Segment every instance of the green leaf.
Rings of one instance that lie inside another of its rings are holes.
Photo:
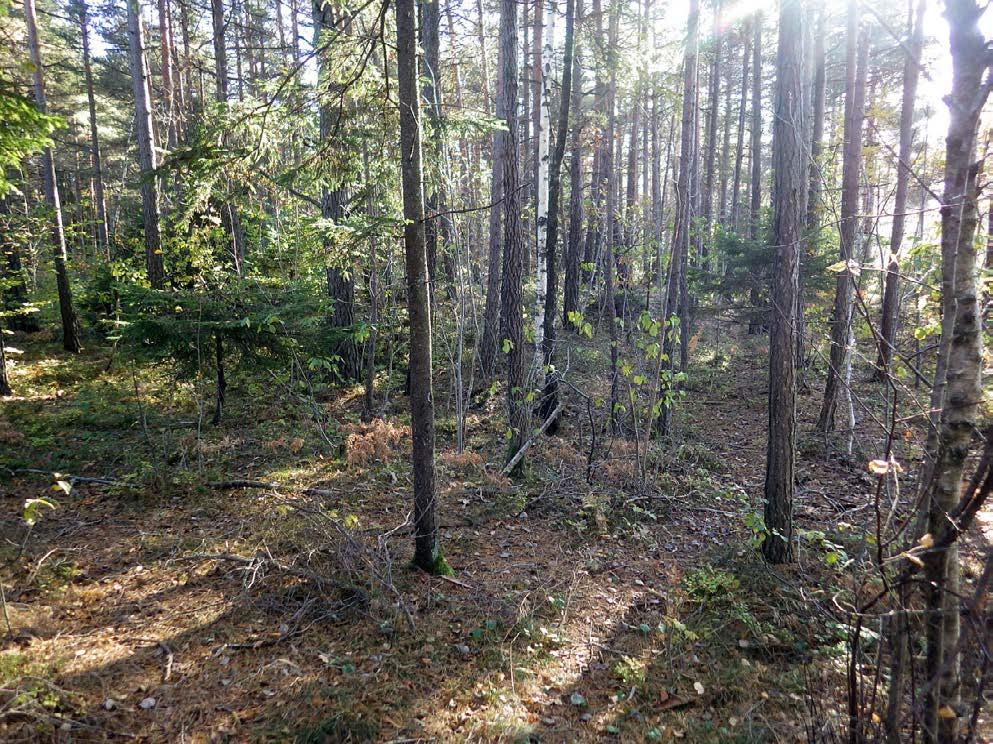
[[[30,527],[37,523],[40,514],[40,510],[44,507],[53,510],[56,508],[56,503],[51,500],[43,498],[35,498],[25,500],[23,514],[23,518],[26,524]]]

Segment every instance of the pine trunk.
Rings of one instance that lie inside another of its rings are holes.
[[[549,370],[545,380],[539,417],[546,420],[558,406],[558,375],[554,367],[555,335],[555,321],[557,313],[557,290],[558,272],[557,268],[559,221],[559,207],[561,192],[561,168],[565,153],[568,134],[573,81],[572,77],[575,33],[576,0],[566,0],[566,22],[560,107],[554,148],[549,166],[549,182],[547,244],[546,252],[548,283],[543,309],[543,331],[542,362],[543,368]],[[559,419],[555,419],[546,431],[552,435],[558,430]]]
[[[501,324],[503,243],[501,231],[502,223],[504,186],[503,181],[506,141],[506,132],[497,129],[491,136],[491,158],[490,203],[488,219],[488,251],[486,292],[483,323],[483,330],[479,353],[481,370],[484,378],[490,378],[495,374]],[[495,112],[497,120],[505,121],[507,113],[504,107],[506,97],[503,70],[505,65],[503,43],[498,48]],[[482,31],[482,15],[478,23]]]
[[[414,0],[396,0],[398,83],[400,110],[401,181],[403,201],[406,278],[410,333],[410,394],[414,496],[415,566],[433,574],[442,568],[435,517],[434,410],[432,387],[432,338],[429,282],[424,221],[423,176],[421,159],[420,104],[418,90],[417,38]]]
[[[63,346],[65,350],[76,353],[81,351],[78,322],[74,306],[67,266],[67,251],[60,196],[57,182],[52,147],[46,147],[42,154],[43,191],[47,205],[51,211],[51,237],[53,253],[53,262],[56,275],[61,319],[63,332]],[[34,0],[24,0],[24,11],[29,52],[33,68],[33,84],[36,107],[43,113],[47,112],[43,65],[41,55]]]
[[[803,9],[799,0],[784,0],[780,4],[773,138],[773,240],[776,250],[771,291],[768,436],[765,487],[765,523],[767,534],[762,547],[763,555],[771,564],[793,561],[793,501],[795,485],[796,405],[796,321],[799,286],[799,264],[805,214],[803,206],[806,187],[803,86]]]
[[[93,179],[98,247],[108,261],[111,257],[109,234],[109,225],[107,215],[101,152],[98,132],[93,77],[92,72],[88,25],[88,12],[86,0],[79,0],[79,20],[82,43],[83,65],[87,96],[90,133],[91,164],[93,168]]]
[[[877,371],[879,379],[884,379],[890,373],[893,349],[895,345],[899,307],[899,256],[903,242],[913,144],[913,118],[923,41],[923,17],[927,0],[919,0],[915,20],[910,21],[908,53],[904,61],[896,187],[895,191],[889,253],[887,260],[881,316],[881,323]]]
[[[584,122],[581,114],[582,96],[582,66],[577,49],[573,48],[570,102],[573,120],[571,132],[569,183],[570,187],[569,216],[563,297],[563,328],[568,328],[572,325],[570,319],[571,314],[579,311],[580,265],[582,242],[583,198],[583,185],[582,166],[583,160],[582,135]],[[574,13],[574,22],[582,22],[582,0],[574,0],[579,4]]]
[[[530,416],[526,386],[526,354],[523,321],[524,234],[521,217],[520,167],[519,160],[519,123],[517,109],[518,87],[518,29],[516,0],[501,0],[499,37],[502,59],[502,104],[506,129],[503,152],[504,220],[504,253],[502,286],[503,326],[501,345],[506,345],[508,358],[507,385],[510,436],[507,456],[508,462],[523,445],[528,436]]]
[[[859,182],[862,160],[862,136],[868,56],[868,35],[859,33],[859,8],[856,0],[851,0],[849,5],[846,50],[846,91],[844,141],[842,153],[842,180],[841,209],[839,226],[841,267],[837,274],[834,303],[831,324],[831,345],[825,390],[816,428],[824,433],[835,429],[835,414],[850,353],[850,339],[855,281],[852,263],[858,260],[859,218]]]
[[[157,162],[148,68],[145,56],[145,40],[140,15],[139,0],[127,0],[128,35],[129,41],[129,61],[135,104],[136,133],[141,181],[142,211],[146,258],[146,270],[150,286],[158,289],[163,287],[165,278],[160,237],[160,213],[158,180],[155,173]]]
[[[690,245],[690,233],[693,219],[691,184],[691,173],[693,165],[696,122],[694,102],[696,97],[699,6],[697,0],[690,0],[686,42],[683,65],[683,88],[680,139],[680,149],[676,190],[676,213],[663,316],[666,323],[676,313],[681,319],[688,309],[683,305],[681,288],[685,283],[684,277]],[[673,358],[674,341],[673,334],[668,330],[664,333],[663,348],[663,358],[667,360],[670,376],[674,369]],[[667,405],[662,408],[658,431],[664,435],[669,433],[671,428],[671,407]],[[680,334],[680,345],[685,346],[688,340]]]

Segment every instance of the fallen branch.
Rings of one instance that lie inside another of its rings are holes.
[[[330,490],[307,487],[302,488],[271,482],[235,479],[232,480],[206,483],[207,487],[217,490],[252,489],[261,489],[277,491],[294,491],[305,494],[326,497],[331,497],[335,494]],[[126,488],[136,488],[137,484],[112,479],[91,477],[69,474],[58,474],[58,479],[66,481],[72,484],[79,483],[85,483]],[[35,474],[56,477],[56,472],[31,468],[21,468],[14,470],[14,474]]]
[[[282,485],[274,482],[269,482],[249,480],[230,480],[228,481],[213,482],[206,484],[209,488],[220,490],[247,489],[261,489],[277,491],[293,490],[301,493],[326,497],[333,497],[333,491],[308,487],[302,488]]]
[[[128,487],[132,485],[124,482],[110,479],[89,477],[67,474],[58,474],[58,479],[67,481],[72,484],[79,483],[88,483],[121,487]],[[52,477],[56,477],[56,472],[45,470],[29,468],[20,468],[13,471],[16,474],[37,474]]]
[[[507,463],[501,472],[502,475],[507,475],[514,470],[514,469],[537,438],[542,435],[560,414],[564,408],[560,402],[541,426],[522,446]]]

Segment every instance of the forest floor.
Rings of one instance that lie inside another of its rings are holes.
[[[526,475],[513,482],[499,475],[503,454],[503,394],[480,395],[468,416],[465,454],[458,453],[442,380],[438,390],[438,485],[442,543],[453,577],[431,577],[408,568],[410,491],[406,403],[398,390],[370,424],[361,422],[361,392],[295,386],[267,373],[232,371],[223,421],[209,425],[210,381],[178,384],[168,368],[134,367],[102,346],[73,358],[44,337],[18,338],[13,378],[16,396],[5,400],[0,415],[1,567],[10,627],[0,652],[0,737],[5,740],[286,741],[636,741],[791,742],[843,727],[846,644],[853,585],[842,569],[865,554],[876,480],[866,472],[866,459],[882,456],[883,440],[860,429],[855,457],[809,433],[820,397],[819,383],[802,394],[800,489],[796,508],[802,548],[799,564],[773,570],[763,564],[754,545],[764,474],[766,394],[764,338],[726,339],[722,357],[697,353],[671,440],[652,445],[644,484],[632,440],[602,442],[588,470],[589,428],[583,406],[573,399],[559,434],[534,446]],[[896,455],[912,473],[919,431],[897,440]],[[35,527],[25,528],[24,502],[53,497],[55,507],[38,506]],[[280,489],[211,486],[236,478],[280,483]],[[602,350],[575,342],[575,354],[602,365]],[[878,387],[865,382],[865,401],[881,398]],[[591,391],[595,382],[576,378],[573,384]],[[882,413],[872,402],[863,420]]]

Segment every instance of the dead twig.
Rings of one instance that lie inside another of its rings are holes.
[[[277,483],[251,480],[244,480],[237,479],[225,481],[207,483],[207,487],[217,490],[252,489],[260,489],[278,491],[284,491],[291,490],[310,495],[314,495],[326,497],[330,497],[335,496],[333,492],[329,490],[308,487],[302,488],[291,486],[285,486]]]
[[[505,476],[512,472],[517,465],[537,438],[542,435],[560,414],[563,409],[561,402],[552,412],[542,425],[522,446],[507,463],[500,473]]]

